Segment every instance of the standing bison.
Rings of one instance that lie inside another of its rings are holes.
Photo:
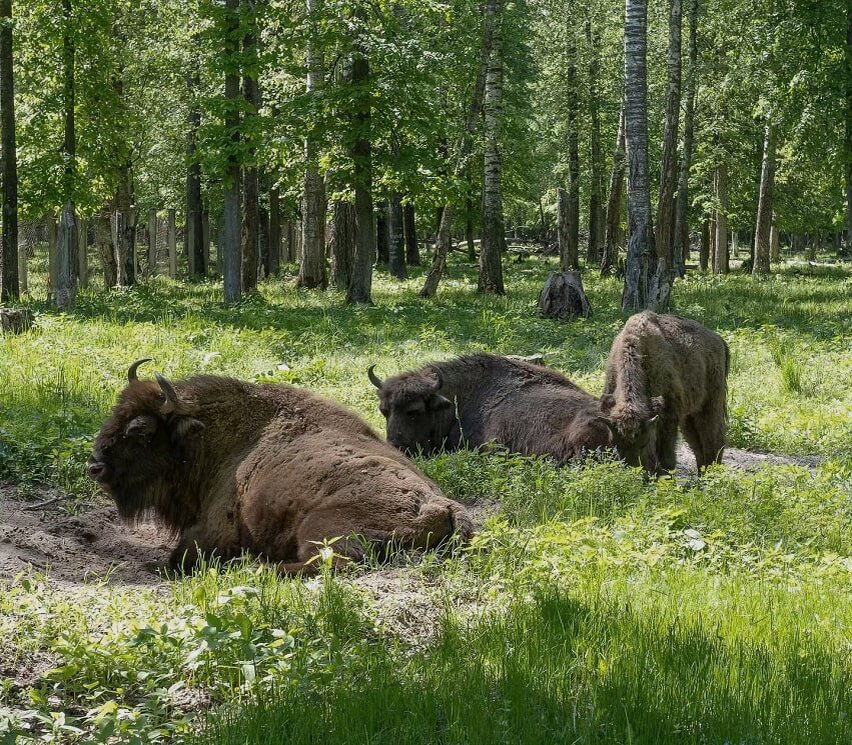
[[[406,372],[382,381],[376,376],[373,365],[367,375],[378,390],[381,411],[387,421],[387,437],[392,444],[407,453],[422,452],[428,455],[441,449],[452,450],[495,442],[516,453],[550,455],[561,465],[587,451],[605,447],[611,443],[612,435],[602,415],[599,401],[554,370],[518,359],[484,354],[478,354],[430,364],[418,370]]]
[[[614,341],[609,356],[604,389],[601,403],[610,420],[620,455],[631,465],[641,465],[652,475],[673,470],[676,464],[675,448],[678,427],[694,453],[699,469],[721,461],[727,428],[726,379],[729,369],[729,352],[726,342],[717,334],[692,320],[645,311],[631,317]]]
[[[430,549],[457,533],[464,540],[472,534],[472,522],[462,506],[444,497],[438,488],[351,412],[308,392],[287,385],[256,385],[229,378],[200,376],[170,383],[158,374],[155,381],[139,381],[135,373],[142,359],[130,366],[127,386],[97,437],[87,472],[115,501],[123,519],[132,520],[151,514],[181,538],[169,561],[174,569],[197,562],[199,552],[230,558],[247,551],[278,563],[283,574],[315,572],[318,543],[335,538],[336,562],[363,559],[365,543],[381,549],[394,545]]]

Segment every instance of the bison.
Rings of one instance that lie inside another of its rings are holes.
[[[229,559],[247,551],[276,563],[283,574],[311,573],[317,570],[316,557],[324,541],[339,539],[333,546],[335,565],[363,558],[368,545],[385,552],[391,546],[432,549],[456,534],[463,541],[472,535],[472,521],[463,506],[444,497],[436,486],[354,414],[310,392],[286,385],[258,385],[224,377],[198,376],[171,383],[157,373],[156,382],[137,379],[138,360],[128,370],[128,384],[97,437],[87,467],[88,473],[115,502],[121,517],[129,522],[150,514],[180,538],[169,562],[173,569],[194,565],[202,554]]]
[[[554,370],[516,358],[483,354],[477,354],[434,363],[381,381],[375,373],[375,365],[368,369],[368,378],[378,390],[380,410],[386,419],[388,441],[407,453],[421,452],[428,455],[442,449],[453,450],[463,447],[477,447],[493,442],[524,455],[550,455],[561,465],[587,451],[607,447],[613,440],[597,399]]]
[[[647,311],[632,316],[615,339],[609,355],[601,404],[611,424],[618,453],[631,465],[642,465],[650,474],[661,474],[676,467],[675,449],[678,427],[693,451],[699,469],[721,461],[727,425],[726,380],[729,369],[729,348],[721,336],[692,320]]]

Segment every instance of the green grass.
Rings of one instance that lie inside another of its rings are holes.
[[[607,460],[555,469],[548,460],[463,451],[418,462],[448,495],[491,514],[470,549],[447,559],[409,556],[402,583],[426,596],[416,602],[401,594],[397,623],[386,622],[387,606],[357,587],[369,567],[306,582],[286,580],[251,562],[203,571],[152,589],[95,584],[63,589],[39,574],[25,575],[0,591],[0,743],[40,739],[66,742],[359,743],[849,743],[852,730],[852,274],[842,269],[797,270],[792,266],[769,278],[694,276],[674,288],[679,311],[720,331],[733,349],[729,396],[733,446],[820,457],[819,467],[773,466],[752,474],[716,467],[698,481],[648,480],[639,472]],[[94,436],[124,383],[128,363],[141,356],[155,358],[141,373],[179,376],[205,372],[306,386],[346,403],[378,427],[382,422],[365,370],[373,362],[383,376],[430,359],[478,350],[546,356],[547,361],[596,394],[601,389],[606,353],[624,319],[617,309],[619,282],[584,276],[594,316],[565,326],[535,317],[535,298],[551,264],[534,259],[507,266],[507,298],[478,298],[472,269],[455,262],[435,301],[418,299],[419,275],[399,285],[378,274],[372,308],[347,308],[335,292],[298,292],[291,280],[270,282],[232,309],[221,305],[216,283],[182,284],[160,278],[125,292],[83,294],[74,310],[60,315],[32,299],[38,327],[28,335],[0,337],[0,478],[22,485],[55,483],[87,503],[96,497],[82,470]],[[39,670],[22,686],[12,685],[11,670]]]

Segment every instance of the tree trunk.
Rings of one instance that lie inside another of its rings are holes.
[[[492,14],[486,12],[483,17],[482,38],[478,71],[468,108],[464,132],[462,133],[454,175],[458,177],[464,167],[472,149],[473,138],[483,104],[486,76],[488,71],[494,20]],[[434,296],[446,266],[446,259],[450,249],[452,225],[455,210],[450,203],[439,209],[439,218],[433,259],[419,296],[426,298]]]
[[[503,294],[502,259],[505,241],[501,187],[502,177],[502,166],[499,145],[503,111],[502,101],[503,83],[503,0],[486,0],[486,15],[491,17],[492,31],[485,84],[483,108],[484,118],[484,130],[483,223],[478,289],[480,293]]]
[[[620,110],[618,129],[613,156],[606,215],[604,251],[601,261],[601,275],[604,276],[611,273],[618,256],[622,198],[625,168],[626,164],[624,109],[623,103]]]
[[[699,254],[699,267],[702,272],[706,272],[708,268],[710,249],[710,220],[706,219],[702,224],[701,240]]]
[[[315,288],[326,285],[325,248],[326,197],[324,179],[319,172],[318,159],[318,146],[311,135],[305,138],[305,166],[302,208],[302,257],[298,280],[298,287]],[[308,38],[306,91],[310,100],[315,98],[323,83],[324,65],[320,44],[317,38],[319,23],[318,14],[323,0],[307,0],[307,9],[312,31]]]
[[[340,291],[347,291],[351,283],[358,229],[357,214],[355,205],[344,200],[334,201],[332,224],[332,241],[331,264],[332,283]]]
[[[655,284],[657,260],[651,211],[648,162],[647,91],[646,55],[647,51],[647,0],[625,0],[625,136],[628,165],[628,243],[624,286],[621,305],[624,312],[667,307],[667,295]]]
[[[727,217],[728,205],[727,182],[727,164],[723,162],[717,166],[715,176],[715,195],[717,206],[715,224],[714,259],[713,271],[717,274],[727,274],[729,270],[728,249],[728,222]]]
[[[400,192],[392,192],[389,202],[388,222],[389,244],[389,271],[392,276],[398,279],[403,279],[407,277],[405,261],[405,250],[402,201]]]
[[[2,156],[2,240],[0,244],[0,300],[18,299],[20,293],[20,283],[18,261],[18,188],[14,98],[12,5],[10,0],[0,0],[0,152]]]
[[[389,262],[389,238],[388,215],[389,210],[387,200],[380,200],[376,206],[376,236],[377,258],[377,264],[386,266]]]
[[[351,151],[353,163],[353,185],[355,196],[356,228],[357,232],[351,278],[347,291],[346,303],[372,304],[371,294],[373,266],[376,253],[376,236],[372,192],[372,164],[371,119],[372,95],[370,89],[370,68],[366,48],[358,44],[353,55],[351,79],[355,106],[354,125],[357,136]],[[362,9],[358,14],[364,14]]]
[[[268,258],[266,268],[267,276],[277,276],[280,270],[281,252],[281,234],[280,201],[279,192],[277,187],[273,187],[270,191],[269,196],[269,245]]]
[[[465,237],[467,245],[468,259],[471,263],[475,263],[477,259],[474,234],[473,201],[470,195],[467,196],[465,208]]]
[[[780,247],[778,227],[773,215],[773,219],[770,230],[770,262],[777,264],[780,260]]]
[[[681,158],[675,214],[675,221],[673,243],[674,268],[677,276],[683,276],[685,272],[685,264],[689,258],[690,245],[689,236],[689,228],[687,216],[689,203],[688,191],[694,136],[695,102],[698,75],[697,60],[697,34],[698,0],[689,0],[689,41],[684,122],[683,150]]]
[[[589,222],[589,234],[587,254],[588,266],[596,266],[600,263],[603,243],[602,184],[602,174],[603,168],[601,146],[600,120],[597,83],[600,72],[600,33],[596,30],[592,31],[591,19],[588,19],[586,27],[587,40],[592,54],[589,66],[589,109],[591,129],[590,144]]]
[[[578,124],[579,104],[577,66],[577,47],[570,21],[567,28],[568,44],[566,52],[567,62],[566,76],[567,82],[567,125],[568,147],[568,181],[565,218],[564,247],[560,245],[560,256],[563,271],[579,270],[579,146],[579,128]]]
[[[674,252],[675,234],[675,207],[678,177],[677,152],[681,90],[681,43],[682,5],[681,0],[669,0],[669,34],[667,60],[667,71],[668,79],[666,96],[664,133],[656,227],[656,246],[658,254],[658,275],[661,286],[670,288],[675,276],[674,268],[676,263]],[[657,308],[663,310],[667,309],[670,303],[670,295],[653,299]]]
[[[75,211],[73,198],[75,189],[76,173],[75,89],[75,44],[73,34],[73,21],[71,0],[63,0],[63,97],[64,119],[63,156],[65,162],[63,189],[65,202],[60,219],[60,228],[55,241],[53,300],[57,308],[64,309],[73,305],[76,293],[76,241],[77,237]]]
[[[73,305],[77,289],[76,282],[76,265],[77,231],[75,211],[73,202],[67,201],[61,213],[56,238],[57,245],[54,272],[55,282],[53,290],[53,297],[56,307],[60,309],[67,309]]]
[[[225,42],[223,52],[228,71],[225,75],[225,95],[228,105],[225,121],[225,127],[230,137],[232,145],[231,151],[228,155],[224,181],[224,200],[221,239],[218,243],[220,268],[223,274],[224,298],[226,303],[236,303],[241,297],[240,210],[240,166],[237,154],[240,142],[239,117],[237,101],[240,94],[240,78],[236,71],[239,43],[235,37],[239,24],[238,8],[240,0],[225,0],[226,15],[225,20]]]
[[[270,219],[268,209],[263,205],[259,203],[258,214],[258,262],[257,273],[261,276],[268,276],[270,244],[269,238],[270,232]]]
[[[248,71],[243,77],[242,90],[245,103],[243,118],[245,124],[248,166],[242,172],[243,190],[241,232],[241,249],[242,289],[246,292],[256,290],[259,264],[258,257],[259,223],[259,174],[255,163],[257,158],[255,136],[256,125],[260,100],[256,71],[258,66],[258,50],[256,6],[255,0],[241,0],[243,7],[243,23],[248,26],[243,38],[242,60]]]
[[[768,274],[770,270],[770,236],[772,220],[775,165],[776,135],[774,125],[768,117],[765,129],[758,208],[753,248],[754,255],[753,274]]]
[[[852,2],[847,0],[846,17],[847,27],[845,57],[845,95],[846,99],[845,124],[845,168],[846,214],[846,254],[852,257]]]
[[[187,228],[185,242],[185,247],[190,277],[204,276],[207,271],[204,253],[202,215],[201,184],[201,166],[197,156],[197,142],[198,132],[201,122],[201,113],[197,98],[200,93],[200,73],[197,71],[187,75],[187,85],[192,103],[187,119],[187,154],[186,199]]]
[[[572,256],[571,252],[572,248],[576,249],[576,244],[572,244],[570,232],[570,221],[572,217],[569,192],[560,186],[557,190],[556,219],[557,241],[560,257],[560,268],[562,272],[566,272],[578,269],[576,253]]]
[[[403,210],[405,240],[406,248],[406,257],[408,265],[413,266],[420,266],[420,258],[419,249],[417,241],[416,224],[414,203],[410,201],[405,203]]]

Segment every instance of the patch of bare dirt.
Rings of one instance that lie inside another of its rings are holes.
[[[125,584],[154,584],[162,581],[156,570],[166,564],[172,543],[169,536],[153,524],[143,524],[133,527],[126,526],[119,519],[114,506],[96,506],[77,515],[68,514],[66,501],[61,495],[51,494],[37,502],[18,499],[15,488],[0,486],[0,582],[14,577],[29,566],[48,575],[52,581],[61,584],[79,584],[106,578],[109,582]]]
[[[722,460],[723,465],[750,472],[759,470],[765,466],[794,465],[814,469],[819,463],[820,459],[816,456],[788,456],[743,450],[729,447],[725,449]],[[694,477],[697,471],[694,455],[689,447],[683,442],[679,442],[677,450],[677,475],[683,478]]]

